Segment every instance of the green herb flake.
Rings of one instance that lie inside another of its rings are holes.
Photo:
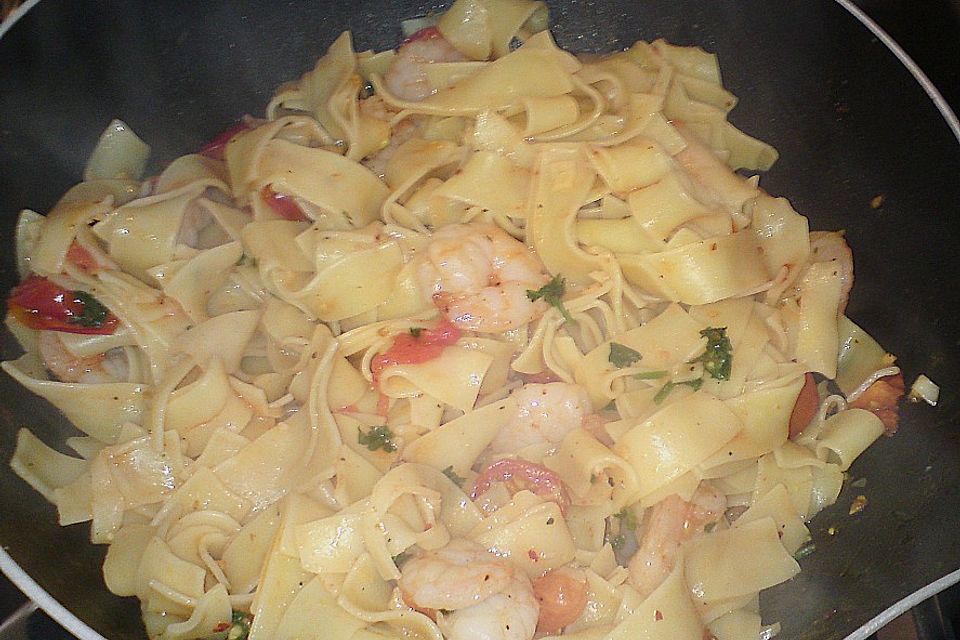
[[[526,294],[529,300],[534,302],[542,298],[545,301],[559,310],[565,321],[575,322],[563,304],[562,299],[565,292],[565,279],[558,274],[551,279],[552,280],[536,291],[527,289]]]
[[[397,450],[397,446],[393,440],[393,434],[386,425],[372,426],[365,434],[362,430],[358,430],[358,443],[365,446],[371,451],[377,451],[379,448],[388,453],[393,452]]]
[[[411,558],[411,555],[405,551],[392,557],[392,561],[398,568]]]
[[[409,330],[410,335],[414,337],[414,338],[418,338],[421,336],[423,329],[422,327],[410,327]]]
[[[620,549],[625,543],[626,539],[623,534],[619,534],[611,537],[608,541],[614,550]]]
[[[613,515],[620,520],[622,526],[631,531],[636,531],[638,527],[638,522],[635,513],[631,510],[627,508],[624,508]]]
[[[732,364],[732,345],[726,334],[726,327],[720,328],[709,327],[699,332],[707,341],[706,350],[702,355],[691,362],[703,362],[704,370],[714,378],[720,380],[728,380],[731,374]]]
[[[641,354],[635,350],[620,343],[610,342],[610,351],[608,357],[608,361],[619,369],[629,367],[642,359]]]
[[[84,306],[81,313],[70,317],[70,323],[79,325],[85,327],[99,328],[106,322],[109,312],[106,307],[90,294],[84,291],[73,291],[72,294],[75,300]]]
[[[674,388],[681,385],[685,385],[690,387],[695,391],[700,389],[703,384],[703,379],[701,378],[694,379],[681,382],[677,382],[669,381],[660,389],[654,397],[654,402],[659,405],[666,399]]]
[[[642,380],[659,379],[668,375],[667,371],[659,370],[655,370],[653,371],[641,372],[633,375],[632,377],[636,379]]]
[[[794,559],[799,560],[807,557],[813,553],[816,549],[816,545],[813,541],[809,541],[796,551],[794,555]]]
[[[462,487],[465,482],[465,478],[458,475],[454,470],[452,464],[442,470],[442,473],[458,486]]]
[[[248,637],[252,620],[252,616],[244,612],[233,610],[231,620],[228,627],[225,623],[217,629],[227,626],[221,630],[217,630],[212,635],[206,636],[204,640],[246,640]]]

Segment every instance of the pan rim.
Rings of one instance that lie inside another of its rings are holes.
[[[42,587],[12,558],[4,547],[0,544],[0,571],[43,611],[80,640],[109,640],[65,607]],[[908,71],[934,105],[960,146],[960,120],[940,91],[908,53],[878,24],[850,0],[834,0],[887,48]],[[879,613],[845,638],[845,640],[864,640],[893,620],[925,600],[960,582],[960,567],[910,594]],[[0,26],[0,39],[28,12],[41,0],[27,0],[10,15]]]

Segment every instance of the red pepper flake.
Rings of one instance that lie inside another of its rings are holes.
[[[528,550],[528,557],[534,562],[538,562],[540,558],[540,554],[534,549],[532,548]]]
[[[407,364],[417,364],[433,360],[441,355],[445,347],[455,344],[463,332],[442,316],[440,322],[433,329],[422,329],[416,332],[403,333],[396,336],[392,344],[386,351],[375,356],[371,362],[371,370],[375,384],[379,384],[379,377],[383,370],[389,366]]]
[[[232,626],[230,623],[224,622],[216,625],[213,630],[216,633],[222,632],[227,630]]]
[[[659,622],[663,620],[663,615],[661,611],[659,610],[655,610],[655,620]]]

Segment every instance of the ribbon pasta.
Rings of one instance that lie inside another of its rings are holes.
[[[830,395],[794,425],[817,374],[849,393],[890,369],[892,358],[843,314],[852,276],[840,235],[811,236],[806,218],[734,170],[767,170],[778,153],[727,122],[737,98],[722,86],[717,59],[701,49],[641,42],[611,55],[578,57],[559,48],[545,29],[545,5],[535,0],[458,0],[436,23],[389,52],[355,52],[349,32],[340,36],[310,72],[278,89],[261,120],[247,119],[225,143],[174,160],[157,176],[140,184],[144,145],[120,122],[93,156],[86,177],[45,216],[24,210],[17,228],[17,264],[25,283],[14,292],[6,322],[25,354],[1,367],[29,391],[53,404],[86,436],[68,439],[77,456],[54,449],[27,429],[19,433],[12,468],[57,508],[62,525],[90,521],[92,542],[109,545],[103,575],[112,593],[140,598],[149,637],[167,640],[212,638],[239,623],[252,640],[296,638],[462,640],[502,614],[518,637],[729,639],[762,637],[756,594],[798,574],[795,555],[811,537],[805,523],[838,497],[844,472],[885,429],[880,416]],[[39,282],[61,293],[30,308],[25,285]],[[575,595],[551,606],[548,595],[559,583]],[[825,239],[840,247],[836,260],[817,253]],[[57,325],[51,308],[73,301]]]

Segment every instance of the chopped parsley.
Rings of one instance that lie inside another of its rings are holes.
[[[660,370],[651,371],[641,372],[633,375],[633,378],[642,380],[653,379],[657,379],[667,376],[667,371]]]
[[[393,434],[386,425],[372,426],[365,434],[362,430],[358,430],[358,443],[365,446],[371,451],[375,451],[379,449],[389,453],[397,450],[397,446],[393,440]]]
[[[726,334],[726,327],[720,328],[709,327],[699,332],[707,341],[706,350],[702,355],[691,362],[703,362],[704,370],[714,378],[720,380],[728,380],[731,374],[732,362],[732,345]]]
[[[625,543],[626,539],[623,534],[619,534],[614,536],[610,537],[608,541],[613,549],[616,550],[620,549]]]
[[[816,550],[816,544],[812,541],[807,541],[801,548],[796,551],[794,555],[794,559],[799,560],[809,556]]]
[[[621,523],[621,525],[631,531],[636,531],[638,527],[638,522],[635,513],[631,510],[627,508],[624,508],[615,514],[615,517],[619,519]]]
[[[619,343],[611,342],[610,347],[610,351],[608,357],[608,361],[619,369],[629,367],[642,359],[641,355],[638,351]]]
[[[230,623],[223,623],[217,627],[212,635],[206,637],[205,640],[246,640],[249,634],[252,618],[249,614],[239,611],[233,610]]]
[[[702,387],[703,381],[702,377],[691,380],[679,382],[668,381],[656,394],[653,399],[656,404],[661,404],[676,386],[685,385],[691,387],[696,391]]]
[[[69,323],[76,324],[85,327],[99,328],[106,322],[109,312],[105,306],[89,293],[82,291],[72,291],[75,300],[83,305],[82,312],[78,315],[69,316]]]
[[[452,464],[441,471],[447,477],[454,483],[461,487],[464,485],[465,479],[457,474],[454,470]]]
[[[565,279],[558,274],[551,279],[552,280],[536,291],[527,289],[526,294],[528,299],[534,302],[542,298],[544,301],[558,309],[565,321],[575,322],[563,304],[562,299],[565,292]]]
[[[424,328],[420,327],[410,327],[409,330],[410,335],[414,337],[415,338],[419,338]]]

